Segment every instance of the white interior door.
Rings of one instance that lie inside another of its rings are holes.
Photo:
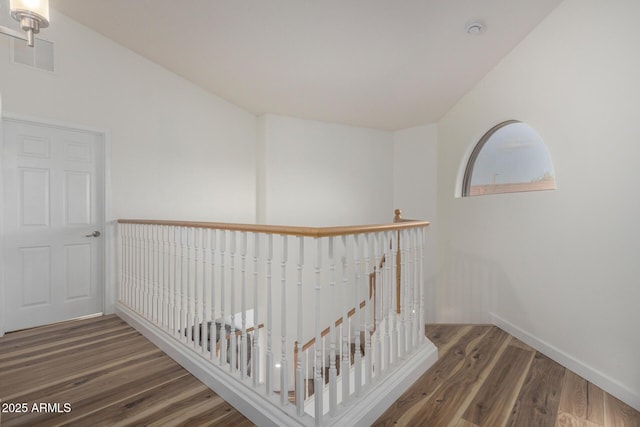
[[[3,119],[3,182],[4,186],[3,215],[3,240],[5,296],[4,300],[5,330],[9,331],[51,323],[91,314],[103,312],[103,280],[104,184],[103,135],[89,132],[11,119]]]

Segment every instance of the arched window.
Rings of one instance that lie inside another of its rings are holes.
[[[548,151],[540,136],[527,124],[515,120],[511,120],[499,124],[488,131],[480,140],[472,152],[466,168],[463,180],[462,197],[502,193],[551,190],[556,188],[554,168]]]

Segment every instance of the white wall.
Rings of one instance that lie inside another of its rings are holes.
[[[268,114],[261,118],[263,157],[262,183],[257,185],[266,193],[262,199],[265,204],[261,221],[271,224],[322,226],[383,223],[393,220],[393,136],[390,132]]]
[[[52,10],[52,25],[40,34],[55,43],[55,73],[48,73],[10,63],[9,37],[0,37],[0,90],[2,94],[4,111],[79,124],[109,130],[111,138],[111,170],[112,218],[130,217],[188,219],[251,222],[255,221],[255,164],[256,117],[249,113],[211,94]]]
[[[566,0],[438,123],[438,174],[439,188],[438,201],[440,276],[436,291],[439,304],[438,321],[496,321],[543,349],[582,375],[640,410],[640,262],[640,201],[638,194],[640,147],[640,63],[637,18],[640,14],[640,3],[635,0]],[[544,138],[556,167],[558,190],[460,199],[453,196],[468,151],[489,128],[505,119],[518,119],[529,123]]]
[[[432,124],[398,131],[394,133],[394,142],[393,165],[394,177],[393,204],[395,208],[400,208],[404,218],[426,220],[431,222],[427,232],[426,255],[426,270],[427,284],[425,296],[425,321],[433,323],[435,319],[435,286],[434,282],[437,275],[437,237],[438,233],[437,202],[438,187],[437,182],[437,162],[438,158],[437,137],[437,125]]]

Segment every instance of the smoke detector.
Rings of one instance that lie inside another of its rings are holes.
[[[482,21],[478,20],[473,20],[468,23],[465,28],[467,34],[477,36],[482,34],[487,31],[486,30],[486,26]]]

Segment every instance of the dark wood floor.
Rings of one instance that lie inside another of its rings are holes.
[[[415,426],[490,427],[507,426],[592,427],[640,427],[640,413],[495,326],[443,325],[427,325],[426,334],[439,349],[439,360],[390,408],[377,421],[374,425]]]
[[[6,412],[0,414],[0,426],[48,426],[68,425],[81,426],[151,426],[186,425],[247,426],[253,424],[115,315],[91,319],[70,322],[8,334],[0,340],[0,400],[5,404],[27,403],[27,413]],[[639,413],[496,327],[460,325],[429,325],[426,333],[439,349],[440,358],[375,424],[380,425],[479,427],[485,426],[640,427]],[[44,412],[33,411],[33,403],[53,403]]]
[[[246,426],[253,425],[240,413],[214,393],[118,317],[108,316],[69,322],[7,334],[0,339],[0,399],[4,412],[0,414],[0,426],[54,426],[63,425],[86,426],[156,426],[187,425]],[[15,404],[26,403],[26,413],[18,413]],[[34,411],[34,404],[44,412]],[[40,408],[41,403],[54,405]]]

